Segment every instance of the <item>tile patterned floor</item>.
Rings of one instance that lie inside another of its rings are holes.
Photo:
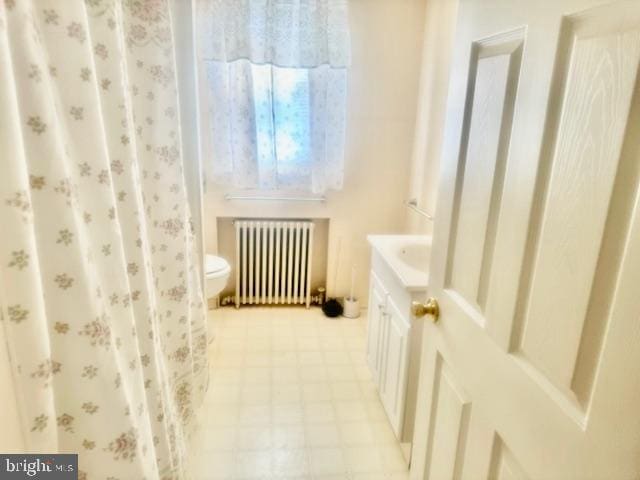
[[[365,362],[365,319],[326,319],[319,309],[258,307],[241,309],[225,308],[211,312],[217,336],[211,346],[211,381],[205,404],[201,433],[202,451],[195,462],[195,480],[230,479],[398,480],[408,480],[407,467],[396,439],[387,421]]]

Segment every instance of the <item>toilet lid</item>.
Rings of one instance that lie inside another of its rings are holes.
[[[205,266],[205,273],[209,274],[218,272],[230,268],[228,262],[223,258],[212,255],[206,255]]]

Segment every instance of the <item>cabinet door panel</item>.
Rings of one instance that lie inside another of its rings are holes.
[[[410,326],[407,320],[391,299],[388,299],[384,326],[383,361],[381,385],[381,395],[383,404],[395,433],[400,438],[402,431],[406,398],[406,388],[408,364],[408,345]]]
[[[367,348],[367,361],[373,376],[374,381],[379,387],[380,377],[380,370],[382,362],[382,338],[385,307],[386,309],[387,294],[378,277],[371,271],[370,290],[368,309]]]

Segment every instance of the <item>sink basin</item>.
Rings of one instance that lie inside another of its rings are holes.
[[[368,235],[368,240],[374,249],[378,253],[399,279],[403,287],[408,291],[425,289],[428,285],[429,274],[428,270],[431,247],[431,236],[423,235]]]
[[[416,269],[425,273],[428,273],[428,265],[430,257],[430,245],[424,244],[408,244],[400,247],[398,254],[399,259],[405,263],[407,267]]]

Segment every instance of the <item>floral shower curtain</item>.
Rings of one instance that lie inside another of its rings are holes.
[[[171,24],[167,0],[1,0],[0,5],[0,303],[29,451],[79,453],[80,479],[176,479],[185,477],[186,429],[204,392],[207,379],[205,314],[183,172]]]

